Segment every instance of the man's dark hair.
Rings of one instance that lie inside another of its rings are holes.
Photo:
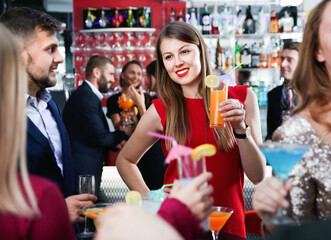
[[[94,55],[90,57],[86,66],[86,70],[85,71],[86,78],[88,78],[92,76],[93,70],[94,68],[98,68],[103,72],[105,65],[108,63],[112,65],[114,65],[110,59],[104,56],[100,55]]]
[[[23,40],[34,36],[37,28],[43,31],[47,31],[52,34],[60,31],[61,27],[61,23],[57,20],[48,14],[40,11],[29,8],[23,7],[18,7],[9,10],[3,13],[0,18],[0,22],[4,24],[13,34]]]
[[[299,52],[299,50],[301,43],[299,42],[287,41],[285,42],[284,43],[283,50],[287,49],[290,50],[297,50],[295,51]]]

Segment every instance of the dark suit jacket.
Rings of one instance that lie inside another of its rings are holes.
[[[278,86],[271,90],[268,94],[268,100],[267,121],[267,134],[266,139],[271,139],[273,133],[282,123],[282,112],[281,101],[282,91],[283,85],[279,86]]]
[[[93,92],[89,85],[84,82],[77,90],[73,92],[64,108],[63,115],[63,120],[68,131],[70,140],[73,160],[74,184],[74,190],[78,192],[78,176],[81,174],[91,174],[95,176],[96,186],[96,193],[98,197],[98,194],[101,181],[103,163],[107,155],[107,150],[112,149],[123,140],[127,140],[128,136],[124,132],[120,131],[110,132],[107,121],[103,112],[101,102]]]
[[[29,173],[41,176],[46,178],[52,181],[58,185],[65,196],[65,197],[69,196],[73,194],[72,172],[71,161],[71,154],[69,140],[66,130],[61,118],[61,114],[59,109],[56,103],[51,99],[48,103],[48,108],[51,112],[57,124],[59,130],[62,143],[63,171],[64,176],[62,176],[61,171],[56,162],[55,157],[48,140],[39,130],[32,121],[28,117],[27,128],[27,161],[28,169]]]

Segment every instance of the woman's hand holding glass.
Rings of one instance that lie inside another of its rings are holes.
[[[232,127],[236,130],[245,129],[245,121],[244,123],[246,113],[244,107],[244,105],[240,103],[240,101],[236,99],[227,99],[218,106],[220,106],[219,111],[220,112],[225,112],[220,115],[224,118],[224,120],[231,123]]]

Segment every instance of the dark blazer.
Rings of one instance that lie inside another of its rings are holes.
[[[64,176],[62,176],[61,171],[56,162],[55,157],[48,140],[39,130],[35,124],[28,118],[27,123],[27,161],[28,169],[29,173],[41,176],[46,178],[52,181],[58,185],[63,193],[65,197],[69,196],[73,194],[72,172],[71,161],[71,154],[69,140],[66,130],[61,118],[61,114],[59,109],[56,103],[51,99],[48,103],[48,108],[51,112],[57,124],[60,134],[62,145],[62,149],[63,171]]]
[[[128,136],[124,132],[120,131],[110,132],[107,121],[103,112],[101,102],[86,82],[84,82],[77,90],[73,92],[64,108],[63,115],[63,120],[69,134],[73,161],[74,189],[78,193],[78,176],[82,174],[91,174],[95,176],[96,186],[96,195],[98,196],[101,180],[103,165],[104,161],[107,156],[107,150],[112,149],[123,140],[127,140]]]
[[[268,99],[267,120],[267,133],[266,140],[271,139],[273,133],[282,123],[282,112],[281,101],[282,91],[283,85],[279,86],[278,86],[271,90],[268,94]]]

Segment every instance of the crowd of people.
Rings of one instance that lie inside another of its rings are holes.
[[[90,57],[85,70],[86,79],[69,98],[62,114],[47,88],[56,85],[55,69],[63,62],[56,33],[60,30],[60,22],[43,12],[23,7],[8,10],[0,16],[0,160],[2,164],[0,179],[0,206],[1,232],[13,239],[76,239],[77,223],[84,221],[83,207],[98,202],[106,202],[107,198],[100,187],[103,165],[109,150],[119,152],[116,166],[123,180],[130,189],[144,194],[152,190],[161,188],[163,184],[174,183],[172,188],[163,188],[167,195],[156,216],[152,215],[137,207],[115,204],[103,215],[96,239],[127,239],[137,236],[147,239],[198,239],[203,233],[200,223],[210,215],[213,205],[231,207],[234,212],[222,231],[242,239],[246,238],[243,188],[244,174],[257,186],[252,200],[254,208],[262,220],[263,233],[274,239],[279,239],[301,229],[279,229],[267,221],[276,214],[278,207],[288,208],[287,215],[299,222],[318,219],[322,220],[306,226],[307,237],[318,229],[324,229],[317,234],[331,235],[325,222],[331,217],[330,205],[331,113],[331,19],[328,14],[331,10],[331,0],[323,0],[311,12],[304,31],[302,43],[285,43],[282,56],[281,71],[285,83],[270,92],[268,112],[268,140],[288,143],[311,144],[310,148],[290,175],[290,180],[284,185],[273,176],[264,180],[266,172],[266,159],[257,146],[263,142],[258,103],[254,92],[247,86],[229,87],[227,100],[220,104],[219,110],[227,124],[225,129],[213,129],[209,127],[210,89],[206,87],[203,81],[207,75],[212,74],[207,46],[199,32],[191,25],[177,21],[169,24],[159,33],[156,49],[156,59],[147,69],[151,95],[141,88],[143,68],[136,59],[125,64],[120,75],[121,92],[110,97],[107,103],[107,115],[103,112],[101,100],[115,80],[115,67],[108,57],[97,55]],[[207,172],[200,175],[185,187],[179,187],[177,162],[173,161],[165,168],[164,160],[174,143],[146,135],[149,131],[174,137],[177,143],[194,148],[202,144],[209,143],[217,146],[216,154],[206,160]],[[82,174],[93,174],[96,181],[96,194],[78,194],[78,176]],[[136,104],[129,112],[133,123],[128,126],[123,126],[118,100],[124,94]],[[109,132],[107,117],[112,121],[116,131]],[[294,101],[288,101],[289,95]]]

